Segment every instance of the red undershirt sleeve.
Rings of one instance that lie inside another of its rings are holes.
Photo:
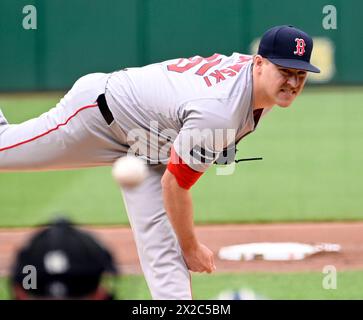
[[[182,159],[178,155],[175,151],[173,145],[171,148],[171,153],[169,162],[167,166],[167,170],[168,170],[173,174],[176,179],[179,186],[185,189],[189,190],[193,186],[203,173],[204,172],[199,172],[194,170],[184,163]]]

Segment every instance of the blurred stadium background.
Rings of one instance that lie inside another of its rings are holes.
[[[315,50],[312,62],[322,68],[322,74],[310,78],[307,88],[290,109],[273,111],[260,125],[260,129],[239,145],[239,157],[262,156],[264,161],[239,165],[232,176],[216,176],[214,168],[192,190],[195,201],[195,218],[197,223],[236,223],[296,221],[363,221],[362,198],[363,75],[363,32],[360,14],[363,10],[363,2],[356,0],[308,0],[303,2],[287,0],[230,0],[220,1],[183,0],[0,0],[0,106],[10,122],[17,123],[38,115],[54,106],[80,76],[94,72],[110,72],[126,67],[139,66],[171,58],[199,55],[209,56],[216,52],[228,55],[234,52],[255,53],[259,36],[269,27],[280,24],[291,24],[307,31],[314,38]],[[111,178],[109,167],[74,171],[35,173],[8,173],[0,175],[0,227],[29,227],[48,221],[55,213],[66,212],[75,222],[91,225],[116,225],[128,223],[120,195]],[[197,298],[211,298],[229,284],[248,285],[273,298],[363,298],[356,284],[363,284],[359,272],[342,272],[346,285],[343,290],[329,293],[312,285],[319,275],[315,273],[271,276],[267,274],[220,275],[208,278],[208,287],[203,276],[194,276]],[[121,294],[125,298],[148,298],[142,277],[130,276],[122,280],[129,295]],[[22,12],[26,5],[33,5],[37,13],[36,29],[24,29],[23,21],[27,14]],[[330,11],[323,11],[327,4],[334,7],[337,15],[336,28],[326,30]],[[7,298],[6,290],[1,290],[5,280],[0,280],[0,298]],[[142,288],[139,295],[132,292],[137,283]],[[304,292],[300,286],[311,284]]]

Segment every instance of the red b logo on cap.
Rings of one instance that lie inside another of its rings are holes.
[[[301,38],[297,38],[295,39],[296,45],[296,51],[294,51],[294,55],[303,56],[305,52],[305,48],[306,44],[305,45],[305,40]]]

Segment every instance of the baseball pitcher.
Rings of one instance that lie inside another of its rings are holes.
[[[142,268],[153,298],[158,299],[192,299],[189,271],[212,273],[215,269],[213,252],[206,246],[198,241],[193,227],[193,211],[190,189],[213,163],[224,163],[229,153],[240,140],[255,129],[258,122],[273,106],[288,107],[302,91],[307,77],[307,72],[321,72],[309,62],[313,46],[312,38],[303,31],[291,26],[278,26],[268,30],[262,37],[257,55],[252,56],[236,53],[229,56],[214,54],[209,57],[197,56],[166,61],[139,68],[130,68],[108,74],[102,73],[89,74],[79,79],[55,107],[37,118],[18,124],[9,124],[0,113],[0,171],[41,170],[55,170],[110,165],[121,156],[131,153],[144,159],[148,163],[150,174],[142,184],[133,189],[122,190],[129,219],[134,235]]]

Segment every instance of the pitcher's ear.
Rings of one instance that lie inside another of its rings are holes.
[[[261,66],[264,62],[264,58],[260,55],[259,56],[258,54],[254,56],[253,59],[253,64],[257,66]]]

